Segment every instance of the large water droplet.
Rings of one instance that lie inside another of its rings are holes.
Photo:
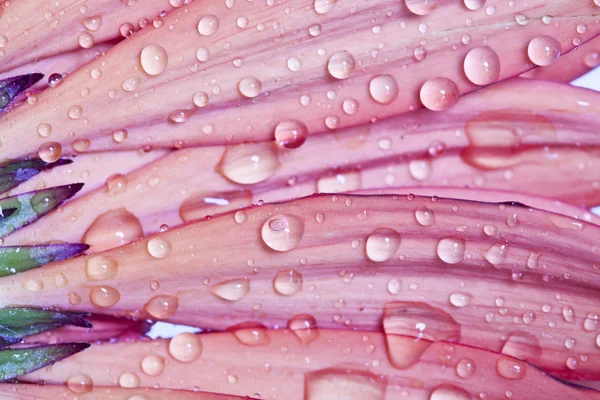
[[[199,336],[192,333],[185,332],[177,335],[170,340],[168,348],[169,354],[176,360],[181,362],[188,363],[195,361],[202,353],[203,347]]]
[[[458,376],[464,379],[470,378],[475,372],[476,368],[476,365],[474,361],[470,359],[466,358],[464,358],[459,361],[456,366],[456,372]]]
[[[90,302],[95,306],[104,308],[109,307],[117,303],[120,298],[120,294],[117,289],[113,288],[109,286],[96,286],[91,289],[90,294]]]
[[[369,259],[376,262],[383,262],[392,258],[397,251],[401,243],[401,238],[400,233],[392,229],[386,228],[379,228],[369,235],[366,241],[366,254]]]
[[[510,334],[506,340],[502,348],[501,353],[512,357],[534,363],[538,362],[541,354],[541,348],[538,339],[532,334],[527,332],[519,331]]]
[[[222,282],[209,287],[209,291],[214,295],[222,299],[230,301],[237,301],[243,298],[249,293],[250,289],[250,280],[246,278],[240,279],[235,279]]]
[[[488,262],[495,266],[501,265],[505,262],[507,254],[509,248],[507,244],[499,245],[501,244],[495,244],[484,253],[483,256]]]
[[[572,306],[563,306],[562,313],[563,317],[566,322],[570,323],[574,323],[576,319],[576,316],[575,311]]]
[[[178,298],[173,296],[165,295],[158,295],[149,300],[144,306],[144,310],[153,317],[159,319],[165,319],[171,317],[175,314],[178,306]]]
[[[333,54],[329,59],[327,65],[327,70],[331,76],[337,79],[345,79],[349,77],[354,70],[356,66],[356,62],[352,54],[346,51],[341,51]]]
[[[296,120],[284,120],[277,125],[274,133],[276,142],[281,146],[290,149],[294,149],[300,147],[305,142],[308,135],[308,131],[307,127],[303,122]]]
[[[500,60],[496,52],[487,46],[475,48],[469,51],[464,60],[464,65],[463,65],[465,74],[471,82],[477,85],[487,85],[495,82],[499,78],[501,65]]]
[[[586,317],[583,323],[583,329],[588,332],[595,331],[596,329],[597,331],[600,326],[600,315],[596,313],[589,313]]]
[[[194,194],[185,200],[180,207],[179,214],[183,221],[188,222],[199,220],[204,218],[208,215],[214,215],[223,212],[223,208],[230,209],[234,209],[243,207],[252,204],[252,192],[248,190],[237,190],[214,193],[200,193]]]
[[[118,264],[116,260],[110,257],[103,255],[96,255],[88,259],[86,266],[86,275],[89,280],[99,281],[113,279],[116,275],[118,271]]]
[[[449,297],[449,301],[453,306],[458,307],[463,307],[468,306],[473,296],[467,293],[456,292],[452,292]]]
[[[38,157],[44,161],[48,163],[52,163],[58,160],[62,154],[62,146],[57,142],[48,142],[41,145],[38,150]]]
[[[253,98],[259,95],[262,88],[262,83],[257,79],[253,77],[243,77],[238,83],[238,89],[240,93],[244,96],[248,98]]]
[[[312,315],[306,314],[300,314],[291,318],[288,322],[288,327],[296,336],[303,343],[307,344],[317,340],[320,336],[316,321]]]
[[[420,99],[424,106],[429,109],[435,111],[443,111],[453,106],[457,102],[460,95],[459,89],[453,81],[447,78],[440,77],[427,80],[420,89]]]
[[[322,176],[317,182],[317,193],[341,193],[356,190],[361,188],[361,177],[360,172],[351,172],[339,173],[335,175]]]
[[[444,238],[439,241],[437,247],[437,254],[439,258],[443,261],[448,264],[456,264],[462,261],[464,257],[466,245],[464,240],[459,238]]]
[[[418,362],[421,355],[434,341],[457,341],[460,337],[460,325],[453,319],[451,315],[440,309],[432,307],[425,303],[413,302],[391,302],[386,304],[383,319],[383,324],[388,346],[388,355],[390,362],[395,368],[404,369],[409,368]]]
[[[143,69],[146,73],[153,76],[158,75],[165,71],[168,63],[168,56],[166,50],[162,46],[155,44],[150,44],[143,48],[140,54],[140,62]]]
[[[481,9],[485,4],[485,1],[487,0],[464,0],[465,7],[473,11]]]
[[[209,36],[214,34],[218,30],[219,26],[219,20],[217,16],[213,15],[208,15],[201,18],[198,24],[197,28],[200,35],[205,36]]]
[[[86,17],[82,19],[82,25],[87,29],[90,31],[98,31],[102,25],[102,19],[101,15],[96,15],[94,16]]]
[[[290,269],[284,270],[278,272],[275,277],[273,281],[273,285],[274,289],[278,294],[286,296],[291,296],[301,291],[302,289],[302,274],[294,269]]]
[[[219,172],[231,181],[241,184],[253,184],[261,182],[273,175],[279,165],[277,150],[274,143],[260,143],[242,144],[228,147],[225,152],[219,164]]]
[[[423,206],[418,208],[415,212],[415,218],[420,225],[425,226],[430,226],[435,224],[435,215],[433,211]]]
[[[438,0],[405,0],[405,3],[408,9],[413,13],[417,15],[426,15],[432,12],[436,8],[438,4]]]
[[[314,0],[314,8],[317,14],[325,14],[330,12],[334,7],[337,1],[338,0]]]
[[[397,83],[393,76],[385,74],[387,75],[378,75],[371,79],[369,86],[369,92],[371,97],[377,102],[383,104],[389,104],[394,101],[397,97],[399,93],[399,88]]]
[[[67,386],[70,391],[78,394],[90,392],[93,388],[93,381],[89,376],[81,374],[82,375],[76,375],[68,378],[67,382]]]
[[[353,370],[349,368],[329,368],[331,369],[319,370],[306,373],[304,377],[304,400],[325,400],[333,399],[356,400],[364,399],[375,400],[384,400],[387,383],[385,379],[370,372],[359,370]]]
[[[302,238],[304,232],[305,226],[304,220],[296,216],[288,214],[278,214],[268,219],[263,225],[261,231],[261,236],[266,245],[272,249],[278,251],[288,251],[298,246]]]
[[[167,239],[160,237],[153,237],[148,241],[147,246],[148,253],[154,258],[161,259],[167,257],[170,253],[172,249],[172,245]]]
[[[121,374],[119,378],[119,386],[126,388],[134,388],[139,387],[140,383],[140,379],[137,375],[137,374],[129,372],[124,372],[126,373]]]
[[[262,324],[258,323],[249,322],[237,325],[229,329],[240,343],[249,346],[265,346],[269,344],[270,340],[268,335],[267,330]]]
[[[30,279],[25,281],[20,285],[24,288],[24,289],[33,292],[39,292],[43,290],[44,286],[44,285],[43,281],[39,280]]]
[[[86,231],[83,237],[83,242],[91,246],[95,252],[102,251],[124,245],[143,237],[143,229],[138,219],[131,213],[124,208],[114,210],[110,210],[98,216]]]
[[[511,357],[505,356],[501,356],[497,359],[496,366],[496,370],[499,375],[504,378],[513,380],[516,379],[522,379],[526,372],[526,366],[525,362],[516,359]]]
[[[432,169],[431,161],[427,159],[417,159],[410,161],[408,166],[411,177],[419,181],[425,181],[431,175]]]
[[[434,388],[428,400],[471,400],[472,396],[465,390],[454,385],[448,384],[443,384]]]
[[[531,62],[539,66],[546,66],[552,64],[557,61],[561,54],[561,50],[560,43],[555,38],[548,36],[539,36],[532,39],[529,44],[527,49],[529,58]]]

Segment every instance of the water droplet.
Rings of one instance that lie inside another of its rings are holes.
[[[497,234],[498,230],[498,228],[494,225],[485,225],[484,228],[484,233],[489,236],[493,236]]]
[[[426,15],[432,12],[436,8],[438,4],[438,0],[405,0],[405,3],[408,9],[413,13],[417,15]]]
[[[485,4],[485,1],[487,0],[464,0],[465,7],[473,11],[481,9]]]
[[[453,106],[457,102],[460,95],[459,89],[453,81],[447,78],[438,77],[429,80],[424,83],[420,91],[420,99],[424,106],[429,109],[435,111],[443,111]]]
[[[508,245],[504,244],[505,245],[495,244],[484,253],[483,256],[485,259],[493,265],[496,266],[503,264],[505,261],[508,250]]]
[[[526,266],[530,269],[536,269],[538,266],[538,261],[541,253],[535,252],[530,252],[530,253],[526,262]]]
[[[25,290],[33,292],[39,292],[43,290],[44,286],[44,285],[43,281],[39,280],[30,280],[32,279],[22,282],[22,286]]]
[[[574,323],[576,319],[576,316],[575,311],[572,306],[563,306],[562,313],[563,317],[566,322],[570,323]]]
[[[93,388],[93,381],[89,376],[85,375],[76,375],[67,379],[67,386],[70,391],[74,393],[85,393],[90,392]]]
[[[356,63],[355,59],[352,54],[346,51],[343,51],[334,53],[328,60],[327,67],[328,71],[331,76],[337,79],[345,79],[349,77],[356,67]]]
[[[399,88],[397,83],[393,76],[385,74],[387,75],[378,75],[371,79],[369,86],[369,92],[373,100],[381,104],[389,104],[393,102],[397,97],[399,93]]]
[[[296,216],[288,214],[279,214],[268,219],[263,225],[261,231],[261,236],[266,245],[272,249],[278,251],[288,251],[297,247],[302,239],[305,227],[304,220]]]
[[[209,101],[208,93],[204,92],[198,92],[194,94],[193,98],[193,102],[196,107],[198,107],[202,108],[207,106]]]
[[[396,368],[401,369],[409,368],[418,362],[422,353],[430,346],[433,341],[457,341],[460,337],[460,325],[453,319],[451,315],[440,309],[432,307],[426,303],[414,302],[399,302],[387,302],[384,313],[383,324],[388,346],[388,355],[390,363]]]
[[[596,329],[597,331],[600,326],[600,318],[599,314],[595,313],[589,313],[583,323],[583,329],[588,332],[595,331]]]
[[[194,194],[185,200],[182,204],[179,210],[179,215],[184,222],[189,222],[202,219],[208,215],[213,215],[222,212],[222,208],[226,207],[230,209],[245,207],[252,203],[252,192],[248,190],[234,190],[232,191],[225,191],[213,193],[207,192],[202,192]]]
[[[248,25],[248,18],[241,16],[239,16],[236,22],[238,27],[241,28],[246,28]]]
[[[237,211],[234,216],[235,221],[239,224],[241,224],[247,221],[248,217],[246,212],[239,210],[241,211]]]
[[[420,159],[422,160],[415,159],[410,161],[408,166],[411,177],[419,181],[423,181],[427,179],[431,174],[432,170],[432,166],[430,161],[426,159]]]
[[[420,225],[425,226],[430,226],[435,224],[435,215],[433,211],[423,206],[420,206],[415,212],[415,218]]]
[[[94,38],[92,34],[88,32],[85,32],[81,33],[78,39],[78,42],[81,47],[84,48],[88,49],[94,46],[95,42]]]
[[[566,365],[569,369],[574,370],[576,369],[578,365],[578,360],[573,357],[568,357],[566,361]]]
[[[369,235],[366,241],[366,255],[371,261],[380,262],[386,261],[393,257],[400,245],[401,241],[400,233],[392,229],[386,228],[379,228]]]
[[[499,78],[500,72],[500,60],[496,52],[487,46],[473,48],[467,54],[464,60],[464,72],[468,79],[473,83],[477,85],[487,85],[493,83]]]
[[[239,81],[238,85],[238,89],[241,94],[245,97],[249,98],[253,98],[259,95],[262,88],[262,83],[257,79],[253,77],[244,77]]]
[[[322,32],[322,28],[320,24],[312,24],[308,29],[309,34],[314,37],[318,36]]]
[[[443,261],[448,264],[456,264],[462,261],[464,257],[466,245],[464,240],[459,238],[445,238],[440,240],[437,246],[437,254],[439,258]]]
[[[359,108],[359,104],[356,100],[352,99],[347,99],[343,101],[342,105],[342,109],[345,114],[349,115],[353,115],[357,113]]]
[[[46,123],[42,123],[38,125],[37,129],[37,133],[42,137],[47,137],[51,134],[52,130],[51,125],[50,125]]]
[[[52,163],[58,160],[62,154],[62,146],[57,142],[48,142],[41,145],[38,150],[38,157],[44,161],[48,163]]]
[[[83,111],[82,107],[78,105],[75,105],[70,108],[68,112],[68,116],[69,118],[74,120],[76,119],[80,119],[82,115]]]
[[[218,30],[219,26],[219,20],[217,16],[213,15],[208,15],[201,18],[198,24],[197,28],[200,35],[205,36],[209,36],[214,34]]]
[[[251,144],[242,144],[228,147],[225,152],[219,166],[220,171],[222,175],[234,182],[242,184],[254,184],[265,180],[274,174],[279,164],[276,148],[273,143],[253,143]]]
[[[290,57],[287,61],[287,66],[290,71],[295,72],[299,71],[301,69],[302,65],[302,61],[297,57]]]
[[[548,36],[539,36],[532,39],[529,44],[527,50],[530,61],[536,65],[541,66],[546,66],[554,63],[561,56],[561,50],[560,43],[552,37]]]
[[[236,279],[229,280],[213,285],[209,287],[209,291],[214,295],[225,300],[232,301],[237,301],[241,299],[249,293],[250,289],[250,280],[246,278]]]
[[[138,219],[131,213],[123,208],[114,210],[110,210],[98,216],[86,231],[83,237],[83,242],[91,246],[95,252],[109,249],[121,246],[143,237],[143,229]]]
[[[427,51],[424,46],[420,46],[416,48],[415,47],[413,54],[416,60],[419,61],[423,61],[427,56]]]
[[[395,294],[399,293],[402,288],[402,283],[401,279],[393,278],[388,281],[387,289],[390,294]]]
[[[171,243],[167,240],[161,237],[153,237],[148,241],[147,245],[147,249],[150,255],[155,258],[160,259],[167,257],[170,253],[172,249]]]
[[[86,17],[82,19],[82,25],[87,29],[90,31],[98,31],[102,25],[102,19],[101,15],[94,15],[96,16]]]
[[[306,126],[303,122],[296,120],[283,120],[275,127],[275,141],[281,146],[290,149],[294,149],[300,147],[305,142],[308,135],[308,130]]]
[[[541,348],[538,339],[532,334],[528,332],[518,331],[510,334],[506,340],[501,350],[502,354],[533,363],[538,362],[541,354]]]
[[[72,305],[77,305],[81,303],[81,297],[77,294],[73,292],[70,292],[68,295],[69,303]]]
[[[112,138],[115,142],[119,143],[122,143],[127,139],[128,135],[128,134],[127,130],[123,129],[119,129],[112,132]]]
[[[141,78],[137,77],[131,77],[126,79],[126,80],[122,82],[121,87],[124,91],[131,92],[135,91],[137,89],[141,82]]]
[[[142,360],[141,364],[141,368],[143,372],[147,375],[152,376],[157,376],[161,374],[164,370],[165,366],[165,359],[157,355],[148,355]]]
[[[91,289],[90,294],[90,302],[94,305],[100,307],[109,307],[115,304],[119,301],[120,297],[120,293],[116,289],[109,286],[96,286]]]
[[[86,275],[89,280],[99,281],[113,279],[116,275],[118,271],[118,264],[116,260],[110,257],[102,255],[97,255],[89,258],[86,264]]]
[[[325,176],[320,178],[317,182],[317,192],[322,193],[337,193],[346,192],[359,189],[361,188],[361,177],[359,172],[348,172],[344,173],[340,173],[333,176]]]
[[[434,388],[428,400],[471,400],[472,396],[465,390],[454,385],[448,384],[443,384]]]
[[[334,7],[337,1],[338,0],[314,0],[314,8],[317,14],[325,14],[330,12]]]
[[[185,332],[178,334],[170,340],[168,347],[169,354],[176,360],[181,362],[188,363],[195,361],[202,353],[203,347],[200,337],[192,333]]]
[[[125,23],[120,26],[119,31],[120,35],[125,38],[129,37],[135,33],[135,28],[133,24],[129,23]]]
[[[109,177],[106,182],[107,190],[109,196],[114,196],[118,194],[123,193],[127,189],[128,183],[127,177],[120,174],[116,174]]]
[[[155,76],[160,74],[164,72],[167,66],[168,62],[168,56],[166,50],[162,46],[155,44],[150,44],[143,48],[140,54],[140,62],[143,69],[148,75]]]
[[[243,323],[235,326],[229,329],[233,334],[238,341],[243,344],[249,346],[267,346],[270,342],[267,330],[262,324],[258,323],[248,322],[250,323]]]
[[[313,342],[319,338],[320,336],[316,321],[311,315],[307,314],[302,314],[292,317],[288,322],[288,327],[296,336],[301,342],[307,344]]]
[[[526,364],[523,362],[514,358],[506,356],[500,356],[496,362],[496,370],[499,375],[504,378],[513,380],[516,379],[522,379],[526,372]]]
[[[171,122],[176,123],[183,123],[187,121],[194,113],[195,110],[191,109],[178,109],[171,112],[168,117]]]
[[[52,73],[48,78],[48,86],[52,88],[59,86],[63,81],[63,77],[61,74],[57,73]]]
[[[54,282],[56,287],[58,288],[62,288],[67,286],[69,282],[66,276],[62,273],[58,272],[58,273],[53,274]]]
[[[144,310],[153,317],[159,319],[164,319],[172,317],[175,313],[177,309],[178,305],[178,298],[173,296],[165,295],[158,295],[149,300],[144,306]]]
[[[473,296],[467,293],[454,292],[449,295],[449,300],[452,305],[456,307],[463,307],[468,306]]]
[[[294,295],[302,290],[302,274],[294,269],[290,269],[284,270],[278,272],[275,277],[273,281],[273,286],[275,291],[279,294],[285,296],[290,296]]]
[[[134,373],[128,372],[124,372],[126,373],[121,374],[119,378],[119,384],[121,387],[128,388],[134,388],[139,387],[140,383],[140,378]]]
[[[304,378],[304,400],[311,400],[336,399],[357,399],[384,400],[387,383],[385,378],[379,376],[367,371],[359,370],[353,370],[349,368],[333,368],[329,369],[313,371],[305,373]]]
[[[456,372],[458,376],[464,379],[466,379],[470,377],[474,374],[476,369],[476,365],[474,361],[470,359],[466,358],[464,358],[459,361],[456,366]]]

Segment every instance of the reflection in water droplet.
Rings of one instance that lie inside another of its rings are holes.
[[[552,64],[557,61],[561,54],[561,50],[560,43],[552,37],[548,36],[539,36],[532,39],[529,44],[527,50],[530,61],[536,65],[541,66],[546,66]]]
[[[576,316],[575,311],[572,306],[563,306],[562,313],[563,317],[566,322],[570,323],[574,323],[576,319]]]
[[[395,294],[399,293],[402,288],[402,283],[401,279],[393,278],[388,281],[387,289],[390,294]]]
[[[432,171],[432,167],[431,163],[428,159],[424,159],[420,160],[411,160],[408,166],[411,177],[419,181],[425,181],[430,176]]]
[[[395,230],[387,228],[379,228],[369,235],[366,241],[366,255],[371,261],[380,262],[386,261],[393,257],[400,245],[401,241],[400,234]]]
[[[462,261],[464,257],[466,245],[464,240],[459,238],[445,238],[440,240],[437,246],[437,254],[439,258],[443,261],[448,264],[456,264]]]
[[[483,256],[488,262],[495,266],[501,265],[505,262],[507,253],[509,248],[507,244],[499,245],[501,244],[495,244],[484,253]]]
[[[179,210],[179,215],[184,222],[189,222],[202,219],[209,215],[214,215],[229,210],[249,206],[252,202],[252,192],[248,190],[236,190],[232,191],[213,193],[202,192],[193,194],[183,202]],[[243,213],[243,211],[237,211]]]
[[[209,287],[209,291],[214,295],[222,299],[230,301],[237,301],[243,298],[249,293],[250,289],[250,280],[246,278],[236,279],[226,281],[213,285]]]
[[[477,85],[487,85],[492,83],[499,79],[501,63],[497,53],[488,46],[474,48],[468,52],[464,60],[464,72],[468,79],[473,83]]]
[[[288,322],[288,327],[296,336],[303,343],[307,344],[313,342],[319,338],[320,336],[316,321],[311,315],[307,314],[300,314],[291,318]]]
[[[119,384],[121,387],[128,388],[134,388],[139,387],[140,383],[140,378],[134,373],[128,372],[124,372],[119,378]]]
[[[464,0],[465,7],[473,11],[481,9],[485,4],[485,1],[487,0]]]
[[[285,270],[279,271],[276,275],[274,279],[273,284],[274,289],[278,294],[286,296],[291,296],[301,291],[302,289],[302,274],[294,269]]]
[[[52,163],[58,160],[62,154],[62,146],[57,142],[48,142],[41,145],[38,150],[38,157],[44,161],[48,163]]]
[[[148,75],[155,76],[160,74],[164,72],[167,66],[168,62],[168,56],[166,50],[162,46],[155,44],[150,44],[143,48],[140,54],[140,62],[143,69]]]
[[[171,317],[175,314],[178,306],[178,298],[173,296],[165,295],[158,295],[149,300],[144,306],[144,310],[153,317],[159,319],[165,319]]]
[[[533,334],[522,331],[510,333],[502,348],[501,353],[508,356],[534,363],[538,362],[541,354],[541,348],[538,340]]]
[[[220,162],[218,169],[221,174],[233,182],[241,184],[254,184],[264,181],[274,174],[279,165],[277,149],[274,143],[265,142],[261,143],[242,144],[227,147],[227,148]]]
[[[21,285],[25,290],[33,292],[39,292],[43,290],[44,286],[44,285],[43,281],[39,280],[34,280],[30,279],[23,282]]]
[[[181,362],[188,363],[195,361],[202,353],[203,347],[199,336],[191,333],[181,333],[172,338],[169,343],[168,350],[170,355],[176,360]]]
[[[459,89],[453,81],[447,78],[438,77],[429,80],[424,83],[420,91],[420,99],[424,106],[429,109],[435,111],[443,111],[453,106],[457,102],[460,95]]]
[[[261,231],[261,236],[266,245],[272,249],[278,251],[288,251],[298,246],[302,238],[305,227],[304,220],[296,216],[288,214],[279,214],[268,219],[263,225]]]
[[[98,216],[86,231],[83,237],[83,242],[91,246],[95,252],[101,251],[121,246],[143,237],[143,230],[140,222],[135,216],[124,208],[114,210],[110,210]]]
[[[82,24],[84,27],[90,31],[95,31],[99,30],[102,25],[102,19],[101,15],[96,15],[94,16],[86,17],[82,19]]]
[[[369,86],[369,92],[371,97],[377,102],[383,104],[389,104],[394,101],[397,97],[399,93],[399,87],[396,81],[393,76],[385,74],[387,75],[378,75],[371,79]]]
[[[277,125],[274,133],[276,142],[282,147],[293,149],[300,147],[305,142],[308,135],[308,130],[306,126],[303,122],[296,120],[284,120]]]
[[[596,313],[589,313],[583,323],[583,329],[588,332],[589,332],[597,330],[600,326],[600,315]]]

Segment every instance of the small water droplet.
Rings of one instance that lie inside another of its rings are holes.
[[[458,376],[464,379],[470,378],[475,372],[476,368],[476,365],[474,361],[470,359],[466,358],[464,358],[459,361],[456,366],[456,372]]]
[[[143,231],[140,221],[131,213],[123,208],[110,210],[97,217],[84,234],[83,238],[83,242],[91,246],[94,251],[101,251],[121,246],[143,237]]]
[[[327,70],[331,76],[337,79],[345,79],[349,77],[356,67],[356,63],[355,59],[352,54],[346,51],[341,51],[333,54],[329,59],[327,65]]]
[[[326,14],[328,13],[335,7],[337,0],[314,0],[314,8],[317,14]]]
[[[435,215],[433,211],[423,206],[420,206],[415,212],[415,218],[420,225],[425,226],[430,226],[435,224]]]
[[[43,281],[30,279],[23,282],[21,286],[26,290],[28,291],[35,292],[39,292],[43,290],[44,286],[44,285]]]
[[[209,291],[214,295],[222,299],[230,301],[237,301],[243,298],[249,293],[250,289],[250,280],[246,278],[240,279],[233,279],[218,283],[209,287]]]
[[[438,0],[405,0],[405,3],[408,9],[413,13],[417,15],[425,15],[429,14],[436,8],[438,4]]]
[[[589,332],[597,330],[600,326],[600,315],[596,313],[589,313],[583,323],[583,329],[588,332]]]
[[[144,310],[153,317],[159,319],[164,319],[172,317],[176,313],[178,306],[178,298],[173,296],[167,295],[159,295],[150,299],[144,306]]]
[[[443,111],[453,106],[457,102],[460,95],[459,89],[453,81],[447,78],[438,77],[429,80],[424,83],[420,91],[420,99],[424,106],[429,109],[435,111]]]
[[[465,7],[473,11],[481,9],[485,4],[485,1],[487,0],[464,0]]]
[[[90,31],[98,31],[102,25],[102,19],[101,15],[96,15],[94,16],[86,17],[82,19],[82,25],[87,29]]]
[[[425,181],[431,175],[432,169],[431,161],[427,159],[416,159],[410,161],[408,165],[409,171],[411,177],[418,181]]]
[[[434,388],[428,400],[471,400],[472,396],[465,390],[454,385],[448,384],[443,384]]]
[[[116,275],[118,271],[118,264],[116,260],[110,257],[102,255],[97,255],[89,258],[86,264],[86,275],[89,280],[99,281],[113,279]]]
[[[402,283],[401,279],[393,278],[388,281],[387,289],[390,294],[395,294],[399,293],[402,288]]]
[[[399,93],[399,87],[396,81],[393,76],[385,74],[387,75],[378,75],[371,79],[369,86],[369,92],[373,100],[381,104],[389,104],[393,102],[397,97]]]
[[[205,36],[209,36],[215,34],[219,27],[219,20],[217,16],[213,15],[208,15],[201,18],[198,24],[197,28],[200,35]]]
[[[47,163],[51,163],[55,162],[59,159],[62,154],[62,146],[57,142],[48,142],[41,145],[38,150],[38,157]]]
[[[466,246],[464,240],[459,238],[443,238],[438,242],[437,249],[437,254],[439,258],[443,261],[448,264],[456,264],[462,261],[464,257]]]
[[[119,378],[119,384],[121,387],[128,388],[134,388],[139,387],[140,383],[140,378],[134,373],[128,372],[124,372],[126,373],[121,374]]]
[[[192,333],[185,332],[178,334],[170,340],[168,347],[169,354],[176,360],[181,362],[188,363],[195,361],[201,354],[203,349],[203,346],[199,336]]]
[[[166,50],[162,46],[155,44],[150,44],[143,48],[140,54],[140,61],[142,68],[148,75],[155,76],[160,74],[164,72],[167,66],[168,62],[168,56]]]
[[[81,47],[84,48],[88,49],[94,46],[95,42],[94,38],[92,34],[88,32],[85,32],[81,33],[78,39],[78,42]]]
[[[294,269],[290,269],[284,270],[278,272],[275,277],[273,281],[273,286],[275,291],[279,294],[285,296],[290,296],[294,295],[302,290],[302,274]]]
[[[229,329],[233,334],[238,341],[243,344],[249,346],[267,346],[270,342],[270,340],[265,327],[259,323],[248,322],[250,323],[243,323],[235,326]]]
[[[164,238],[160,237],[152,237],[147,243],[147,249],[149,254],[154,258],[161,259],[167,257],[170,253],[172,249],[172,246],[170,242]]]
[[[156,355],[149,355],[144,357],[141,363],[141,368],[143,372],[147,375],[152,376],[157,376],[161,374],[164,370],[165,366],[165,361],[163,357]]]
[[[261,231],[261,236],[266,245],[272,249],[278,251],[288,251],[298,246],[303,236],[305,226],[303,220],[299,217],[288,214],[279,214],[268,219],[263,225]]]
[[[294,149],[300,147],[305,142],[308,135],[308,130],[306,126],[303,122],[296,120],[283,120],[275,127],[275,141],[281,146],[290,149]]]
[[[288,327],[298,338],[301,342],[307,344],[313,342],[318,339],[320,335],[317,326],[316,320],[311,315],[307,314],[301,314],[295,316],[288,321]]]
[[[566,322],[570,323],[574,323],[576,319],[576,316],[575,311],[572,306],[567,305],[563,307],[562,312],[563,317]]]
[[[264,181],[274,174],[279,164],[276,148],[273,143],[253,143],[251,144],[242,144],[228,147],[225,152],[219,165],[219,169],[222,175],[234,182],[242,184],[253,184]]]
[[[366,241],[366,255],[371,261],[380,262],[386,261],[393,257],[400,245],[401,241],[400,233],[392,229],[386,228],[379,228],[369,235]]]
[[[116,289],[109,286],[96,286],[91,289],[90,294],[90,301],[93,305],[104,308],[109,307],[117,303],[120,299],[120,293]]]
[[[85,375],[77,375],[70,377],[67,381],[67,386],[70,391],[78,394],[90,392],[93,388],[93,381],[89,376]]]
[[[496,266],[503,264],[505,261],[507,253],[509,248],[506,244],[502,245],[498,244],[495,244],[484,253],[483,256],[485,259],[493,265]]]
[[[499,375],[503,378],[513,380],[518,379],[522,379],[526,372],[526,364],[523,362],[514,358],[506,356],[500,356],[496,362],[496,370]]]

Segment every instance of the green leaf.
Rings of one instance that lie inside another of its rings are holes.
[[[71,325],[75,326],[88,328],[92,326],[85,318],[90,315],[83,313],[63,312],[43,309],[18,307],[0,309],[0,347],[5,347],[21,341],[24,337],[51,330],[67,325]]]
[[[38,158],[21,160],[5,162],[0,165],[0,174],[4,174],[22,171],[23,170],[32,170],[41,171],[63,165],[66,165],[72,163],[72,160],[66,159],[60,159],[53,163],[48,163]]]
[[[38,191],[30,192],[6,198],[0,200],[0,209],[4,209],[16,208],[15,212],[0,221],[0,237],[6,236],[12,232],[34,222],[59,206],[65,201],[71,197],[81,189],[83,185],[82,183],[55,187]]]
[[[40,80],[44,75],[40,73],[34,73],[11,77],[0,80],[0,112],[7,110],[19,95],[28,88]]]
[[[26,374],[54,363],[88,348],[90,345],[86,343],[69,343],[65,344],[60,344],[34,347],[0,350],[0,381],[4,381],[12,379],[18,376]]]
[[[68,243],[64,244],[39,245],[31,246],[20,246],[0,247],[0,277],[11,275],[28,270],[37,268],[49,263],[66,259],[77,255],[83,252],[89,248],[87,244],[73,243]]]

